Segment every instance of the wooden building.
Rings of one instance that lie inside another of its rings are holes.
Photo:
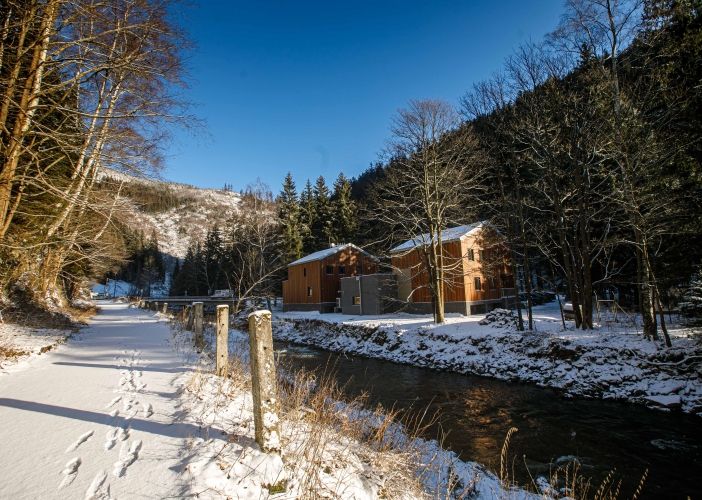
[[[333,312],[340,294],[340,282],[341,278],[377,273],[378,269],[377,259],[353,244],[345,244],[316,252],[293,262],[288,265],[288,280],[282,282],[283,300],[283,311],[318,311],[322,313]]]
[[[444,301],[445,313],[456,312],[466,315],[484,313],[498,307],[503,307],[513,300],[514,290],[514,279],[507,271],[506,254],[502,235],[485,221],[444,230],[441,235],[444,265]],[[428,288],[428,273],[422,259],[421,247],[423,242],[428,242],[428,235],[424,235],[408,241],[392,249],[391,254],[393,270],[398,277],[398,300],[405,302],[407,312],[426,314],[432,314],[430,290]]]

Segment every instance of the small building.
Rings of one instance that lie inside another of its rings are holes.
[[[337,299],[341,298],[340,280],[344,278],[377,273],[378,267],[377,259],[357,246],[349,243],[316,252],[293,262],[288,265],[288,279],[282,283],[283,299],[283,311],[318,311],[322,313],[333,312],[338,305]]]
[[[395,312],[403,305],[397,301],[397,276],[391,273],[386,274],[375,274],[344,278],[341,279],[341,313],[351,315],[380,315]]]
[[[507,305],[514,293],[514,279],[507,271],[506,260],[506,250],[503,243],[504,237],[486,221],[447,229],[441,232],[444,267],[444,309],[446,313],[460,313],[465,315],[485,313],[497,307],[503,307]],[[397,275],[398,299],[404,303],[404,310],[411,313],[432,314],[431,297],[427,269],[423,262],[421,248],[422,242],[428,242],[429,235],[423,235],[415,239],[406,241],[391,250],[393,272]]]

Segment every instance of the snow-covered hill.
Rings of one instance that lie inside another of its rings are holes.
[[[159,243],[159,248],[163,253],[179,258],[183,258],[191,241],[203,241],[208,230],[214,225],[224,226],[225,222],[234,215],[241,200],[239,193],[210,189],[202,189],[184,185],[168,183],[169,188],[176,194],[190,200],[195,199],[195,203],[185,203],[179,207],[170,209],[160,213],[147,213],[140,210],[136,205],[133,214],[134,226],[143,228],[144,234],[150,234],[152,228],[156,230]]]
[[[107,170],[102,175],[103,182],[109,183],[111,189],[118,190],[122,182],[121,199],[121,219],[133,230],[142,231],[147,237],[155,230],[161,252],[172,257],[183,258],[191,241],[203,241],[208,230],[217,223],[221,228],[237,211],[242,198],[239,193],[221,190],[197,188],[189,185],[135,178]],[[167,195],[170,206],[164,209],[154,208],[142,199],[151,192],[156,193],[155,197]]]

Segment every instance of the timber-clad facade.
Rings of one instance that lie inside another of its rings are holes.
[[[514,282],[512,276],[508,274],[505,262],[505,251],[501,235],[486,223],[483,222],[449,229],[442,233],[442,242],[444,269],[444,283],[443,287],[445,312],[457,312],[465,315],[482,313],[507,304],[514,292]],[[421,244],[422,238],[406,242],[391,250],[392,265],[395,273],[398,277],[398,299],[406,304],[406,310],[410,312],[431,314],[431,296],[428,286],[428,273],[422,259]]]
[[[377,259],[353,244],[345,244],[311,254],[288,265],[288,280],[282,282],[283,300],[283,311],[319,311],[320,313],[333,312],[340,294],[340,282],[341,278],[377,273],[378,269]]]

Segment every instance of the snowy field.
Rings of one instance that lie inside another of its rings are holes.
[[[593,331],[576,330],[573,322],[567,322],[567,329],[563,328],[557,302],[534,307],[534,332],[518,332],[513,321],[503,315],[494,316],[494,322],[487,322],[484,315],[469,316],[447,315],[445,323],[436,326],[430,316],[400,314],[377,316],[351,316],[302,312],[277,313],[275,317],[274,335],[280,339],[308,344],[338,352],[342,351],[419,366],[487,376],[505,380],[526,381],[563,390],[566,397],[585,397],[626,400],[643,403],[668,411],[670,407],[681,406],[684,411],[702,414],[702,337],[678,322],[667,326],[672,339],[672,348],[667,348],[660,343],[646,340],[630,318],[621,313],[615,322],[612,314],[603,315]]]

